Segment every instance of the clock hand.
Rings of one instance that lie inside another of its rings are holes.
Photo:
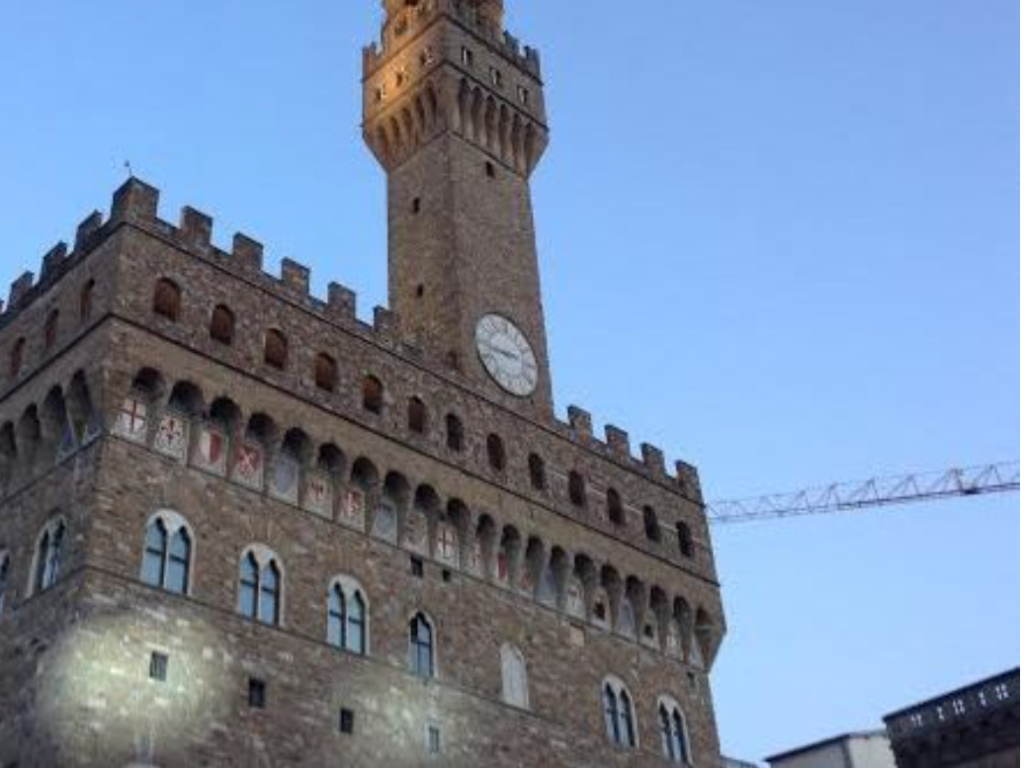
[[[501,348],[495,344],[491,344],[489,347],[491,352],[500,356],[508,360],[516,360],[517,358],[515,354],[506,350]]]

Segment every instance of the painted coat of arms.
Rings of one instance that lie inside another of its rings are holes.
[[[153,449],[164,455],[179,461],[184,461],[187,455],[189,428],[189,422],[184,416],[173,411],[169,411],[163,415],[159,422],[153,444]]]

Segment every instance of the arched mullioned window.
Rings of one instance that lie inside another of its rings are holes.
[[[21,373],[24,361],[24,357],[26,342],[24,338],[18,338],[13,345],[9,354],[8,367],[8,371],[10,379],[16,379]]]
[[[446,417],[446,443],[449,450],[456,453],[464,451],[464,431],[461,419],[456,414],[448,414]]]
[[[645,506],[643,510],[645,534],[648,540],[654,542],[660,542],[662,537],[661,525],[656,511],[651,506]]]
[[[233,344],[235,335],[235,316],[231,309],[225,305],[221,304],[215,307],[211,315],[209,331],[210,338],[222,344],[229,346]]]
[[[6,601],[7,589],[9,581],[10,567],[10,558],[7,552],[0,552],[0,619],[2,619],[4,613]]]
[[[428,426],[428,411],[424,402],[419,397],[414,397],[409,401],[408,412],[408,427],[410,432],[421,435],[427,434]]]
[[[487,437],[487,451],[489,463],[492,469],[499,472],[504,471],[506,464],[506,455],[504,442],[500,436],[492,433]]]
[[[409,625],[410,653],[410,671],[419,677],[426,679],[434,678],[435,672],[435,642],[433,625],[424,613],[417,613],[411,620]]]
[[[338,368],[336,360],[331,356],[325,353],[318,353],[314,361],[314,381],[317,388],[326,392],[335,392],[338,382]]]
[[[366,599],[362,590],[354,581],[346,578],[338,578],[331,586],[328,596],[328,641],[332,646],[360,655],[365,655],[368,651],[368,608]]]
[[[255,548],[244,553],[240,566],[239,610],[242,615],[268,625],[275,626],[280,624],[282,611],[283,573],[274,554],[266,550]]]
[[[175,282],[166,278],[161,278],[156,283],[154,290],[152,307],[154,314],[165,318],[176,323],[180,318],[182,297],[181,290]]]
[[[607,736],[612,743],[618,746],[632,749],[637,747],[637,738],[632,698],[624,684],[615,679],[609,678],[604,683],[602,689],[602,702]]]
[[[66,543],[67,525],[63,518],[58,518],[49,523],[38,540],[35,556],[35,568],[33,578],[33,593],[42,592],[54,586],[58,580]]]
[[[172,513],[163,513],[154,517],[146,527],[142,572],[142,579],[145,583],[172,593],[184,595],[189,594],[192,564],[193,537],[183,519]]]
[[[52,349],[56,343],[59,326],[59,320],[60,314],[58,310],[52,310],[48,316],[44,328],[44,348],[47,352]]]
[[[547,486],[546,469],[544,459],[536,453],[531,453],[528,459],[528,466],[531,484],[534,489],[540,491],[545,490]]]
[[[89,279],[82,287],[79,297],[79,321],[84,323],[91,319],[93,310],[95,287],[95,280]]]
[[[286,337],[280,330],[274,329],[270,329],[265,333],[264,348],[264,361],[266,365],[281,370],[286,369],[288,358],[288,342]]]
[[[685,719],[681,707],[672,699],[663,696],[658,703],[658,713],[662,752],[663,756],[673,763],[678,764],[689,764],[691,760],[688,736]]]
[[[371,375],[364,377],[362,394],[363,402],[363,407],[367,411],[378,415],[382,413],[384,405],[384,385],[379,379]]]

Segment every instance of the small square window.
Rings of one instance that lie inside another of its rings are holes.
[[[488,161],[485,166],[485,170],[486,174],[489,178],[496,178],[496,167],[493,162]]]
[[[452,572],[448,569],[444,569],[442,572],[442,580],[446,583],[451,583],[453,576]]]
[[[341,708],[339,716],[339,733],[346,735],[353,735],[355,731],[355,713],[351,709]]]
[[[264,681],[254,678],[249,678],[248,699],[249,707],[255,709],[266,709],[266,685]]]
[[[420,579],[424,578],[425,570],[423,558],[414,555],[410,557],[410,573],[415,577]]]
[[[442,754],[442,735],[441,730],[438,726],[432,725],[428,725],[426,735],[426,744],[427,754],[431,756],[436,756]]]
[[[153,652],[150,659],[149,672],[150,679],[159,682],[166,682],[167,678],[169,663],[169,659],[168,655],[158,652]]]

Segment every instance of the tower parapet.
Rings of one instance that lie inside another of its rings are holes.
[[[520,40],[504,28],[504,8],[501,2],[483,3],[466,0],[428,0],[411,4],[402,0],[386,3],[386,19],[382,31],[380,44],[372,43],[364,48],[364,76],[370,76],[386,62],[392,53],[429,26],[442,16],[447,16],[488,43],[494,51],[529,74],[539,83],[542,77],[541,56],[536,48],[523,45]]]
[[[382,46],[370,45],[364,51],[364,134],[367,144],[384,167],[392,171],[441,133],[450,131],[472,142],[517,173],[529,176],[537,165],[548,143],[539,54],[534,48],[525,47],[502,27],[503,4],[473,3],[466,0],[427,0],[418,4],[390,3],[381,36]]]

